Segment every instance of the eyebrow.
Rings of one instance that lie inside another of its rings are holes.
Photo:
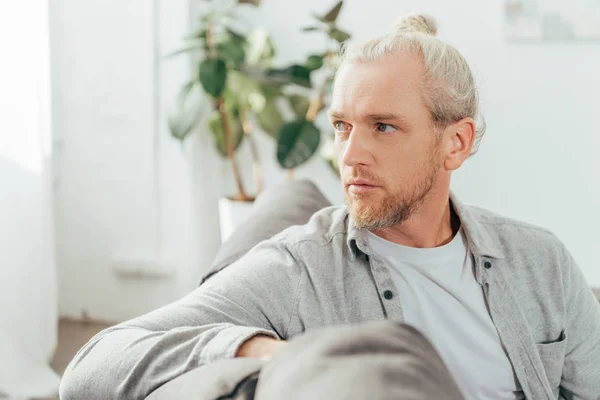
[[[390,112],[385,112],[381,113],[373,113],[362,116],[362,118],[370,121],[393,120],[405,121],[407,119],[401,115]],[[338,111],[332,111],[328,113],[330,118],[335,119],[345,119],[345,113]]]

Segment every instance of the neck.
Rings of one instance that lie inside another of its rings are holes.
[[[421,205],[407,220],[400,224],[386,229],[371,231],[376,235],[394,243],[406,246],[420,248],[431,248],[441,246],[450,242],[458,231],[460,227],[460,222],[458,217],[452,208],[449,199],[449,189],[439,190],[434,189],[426,196]]]

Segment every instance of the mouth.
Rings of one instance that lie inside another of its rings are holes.
[[[350,179],[346,184],[349,192],[355,194],[364,194],[372,192],[379,187],[365,180],[361,179]]]

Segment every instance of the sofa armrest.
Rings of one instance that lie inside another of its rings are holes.
[[[212,400],[221,399],[252,400],[261,368],[265,361],[257,358],[233,358],[219,361],[194,369],[163,385],[151,393],[145,400]]]

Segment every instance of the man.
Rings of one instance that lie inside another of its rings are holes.
[[[155,388],[189,370],[220,359],[235,357],[268,357],[286,346],[286,340],[315,328],[388,319],[407,323],[422,332],[437,350],[466,399],[555,399],[597,399],[600,394],[600,308],[577,265],[559,240],[551,232],[462,204],[449,190],[451,174],[476,150],[484,131],[476,126],[479,100],[469,66],[457,50],[437,39],[435,25],[428,17],[412,15],[400,20],[393,33],[346,50],[335,84],[330,112],[347,207],[330,207],[316,214],[306,226],[290,228],[271,240],[261,243],[236,263],[223,270],[182,300],[139,318],[104,331],[86,345],[68,368],[61,391],[62,398],[143,398]]]

